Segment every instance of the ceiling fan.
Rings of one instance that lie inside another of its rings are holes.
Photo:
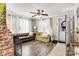
[[[48,16],[48,14],[44,14],[44,10],[42,10],[38,9],[37,12],[31,12],[29,13],[36,14],[31,17],[39,16],[43,15],[44,16]]]

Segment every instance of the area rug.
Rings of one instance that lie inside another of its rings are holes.
[[[23,43],[22,46],[22,56],[45,56],[53,49],[56,44],[57,43],[51,43],[53,42],[47,43],[46,43],[38,41],[29,41],[31,42]]]

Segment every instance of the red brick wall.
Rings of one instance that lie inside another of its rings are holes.
[[[8,30],[6,26],[1,26],[0,24],[0,56],[13,56],[14,55],[14,51],[13,40],[12,34],[9,29]]]

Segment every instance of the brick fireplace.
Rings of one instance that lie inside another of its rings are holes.
[[[8,28],[7,30],[6,21],[6,4],[4,3],[0,3],[0,56],[13,56],[14,54],[14,50],[13,39],[12,34]]]
[[[0,25],[0,56],[13,56],[14,54],[14,49],[13,42],[13,38],[12,34],[8,28],[7,30],[7,27],[3,25]]]

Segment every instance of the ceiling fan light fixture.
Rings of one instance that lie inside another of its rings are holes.
[[[44,14],[44,10],[38,9],[37,8],[37,12],[31,12],[32,14],[36,14],[31,17],[33,17],[37,16],[38,17],[44,16],[48,16],[48,14]]]

